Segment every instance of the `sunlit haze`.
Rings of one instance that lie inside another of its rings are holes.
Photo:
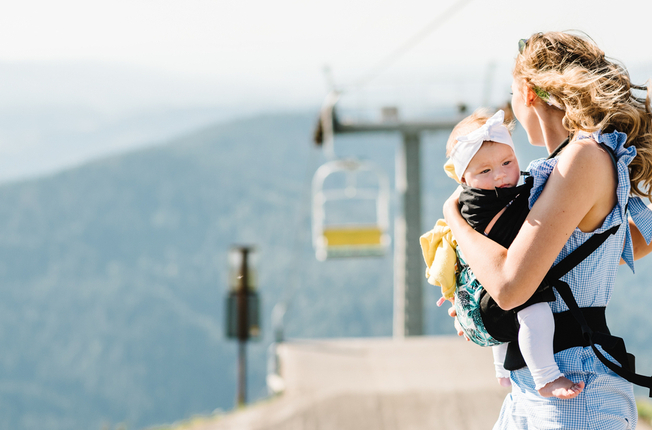
[[[635,80],[642,82],[652,75],[652,50],[648,49],[647,24],[652,11],[652,2],[626,0],[621,2],[552,0],[544,3],[509,0],[481,1],[366,0],[362,1],[161,0],[61,1],[28,0],[4,4],[0,22],[0,109],[50,109],[55,106],[75,106],[108,115],[112,119],[154,110],[208,108],[222,108],[221,118],[262,111],[304,109],[319,106],[330,85],[323,70],[328,66],[335,86],[340,88],[363,82],[363,86],[345,94],[341,104],[361,109],[390,104],[400,106],[401,112],[438,105],[500,103],[508,98],[511,66],[517,47],[517,41],[537,31],[576,29],[586,32],[611,56],[627,64]],[[0,156],[19,153],[28,141],[37,146],[38,140],[32,133],[27,141],[0,128]],[[409,49],[386,64],[382,62],[452,8],[456,9]],[[191,121],[177,132],[198,125]],[[365,79],[376,69],[373,79]],[[375,69],[381,63],[388,67]]]
[[[284,92],[293,99],[305,94],[304,101],[323,92],[325,84],[321,72],[325,63],[331,66],[337,83],[345,84],[361,76],[385,56],[455,3],[451,1],[396,0],[376,1],[300,1],[172,0],[58,1],[29,0],[6,4],[0,17],[0,62],[88,61],[131,65],[176,74],[181,78],[198,79],[217,86],[238,86],[244,95],[252,85],[262,98]],[[652,2],[626,1],[618,3],[617,12],[613,1],[569,1],[527,2],[510,0],[478,1],[468,3],[386,72],[396,81],[416,76],[424,82],[442,67],[457,69],[484,66],[488,61],[509,62],[515,54],[516,41],[536,31],[578,29],[587,32],[610,55],[628,64],[652,61],[652,50],[646,49],[647,23],[652,11]]]

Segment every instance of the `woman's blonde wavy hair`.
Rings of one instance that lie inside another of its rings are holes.
[[[627,70],[621,65],[606,57],[603,51],[587,38],[564,32],[536,33],[528,39],[521,53],[517,56],[514,71],[514,78],[524,78],[538,93],[547,92],[565,112],[562,125],[573,134],[579,131],[592,132],[599,130],[610,132],[615,130],[628,134],[627,146],[635,145],[638,153],[629,166],[632,194],[652,198],[652,115],[650,111],[649,88],[632,84]],[[648,91],[640,96],[635,95],[635,91]]]

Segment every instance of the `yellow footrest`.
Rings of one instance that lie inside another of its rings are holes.
[[[356,246],[360,245],[365,246],[382,246],[381,239],[383,234],[382,230],[374,226],[372,227],[362,227],[348,228],[344,227],[332,228],[326,228],[323,230],[323,234],[327,247],[336,246],[347,246],[351,245]]]

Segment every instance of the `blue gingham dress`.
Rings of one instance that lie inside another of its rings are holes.
[[[637,412],[632,384],[618,376],[601,363],[590,347],[574,347],[555,354],[555,359],[563,375],[576,382],[585,381],[585,389],[576,398],[569,400],[541,397],[534,388],[534,383],[528,368],[511,372],[512,392],[506,397],[494,430],[517,429],[537,429],[610,430],[635,429],[637,421]],[[637,153],[634,147],[625,148],[626,135],[618,132],[603,134],[597,132],[591,135],[585,135],[612,148],[616,156],[618,173],[617,204],[598,230],[590,233],[585,233],[576,228],[557,258],[555,264],[566,256],[595,233],[603,232],[615,225],[623,226],[591,255],[562,278],[570,286],[579,307],[605,306],[609,303],[615,283],[616,274],[621,257],[634,271],[632,243],[627,215],[631,216],[648,243],[652,235],[652,213],[638,197],[630,197],[630,186],[628,165]],[[535,179],[529,202],[531,208],[540,195],[547,180],[557,163],[557,159],[533,160],[528,169]],[[569,309],[555,291],[558,300],[550,303],[553,313],[561,312]]]

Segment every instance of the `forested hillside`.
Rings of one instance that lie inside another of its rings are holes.
[[[89,164],[56,175],[0,187],[0,427],[6,429],[96,429],[122,422],[132,429],[178,420],[217,409],[228,411],[234,406],[236,345],[223,337],[224,301],[227,290],[227,251],[232,244],[255,244],[259,255],[259,289],[263,302],[263,340],[249,346],[250,400],[266,396],[264,383],[266,350],[271,340],[270,316],[273,305],[283,299],[290,303],[285,321],[286,337],[390,336],[393,280],[391,257],[317,262],[310,246],[309,217],[309,180],[324,156],[309,142],[315,119],[314,113],[255,117],[206,129],[169,144]],[[644,354],[652,354],[649,338],[652,269],[644,259],[635,277],[624,274],[609,316],[615,332],[625,336],[631,349],[639,355],[642,370],[652,373]],[[424,231],[437,220],[444,199],[456,185],[442,173],[444,134],[426,137],[423,152]],[[350,136],[337,140],[337,153],[373,159],[393,177],[394,155],[399,136]],[[452,327],[444,309],[434,307],[437,293],[429,288],[426,296],[427,334],[452,333]],[[525,149],[523,159],[542,155]]]

